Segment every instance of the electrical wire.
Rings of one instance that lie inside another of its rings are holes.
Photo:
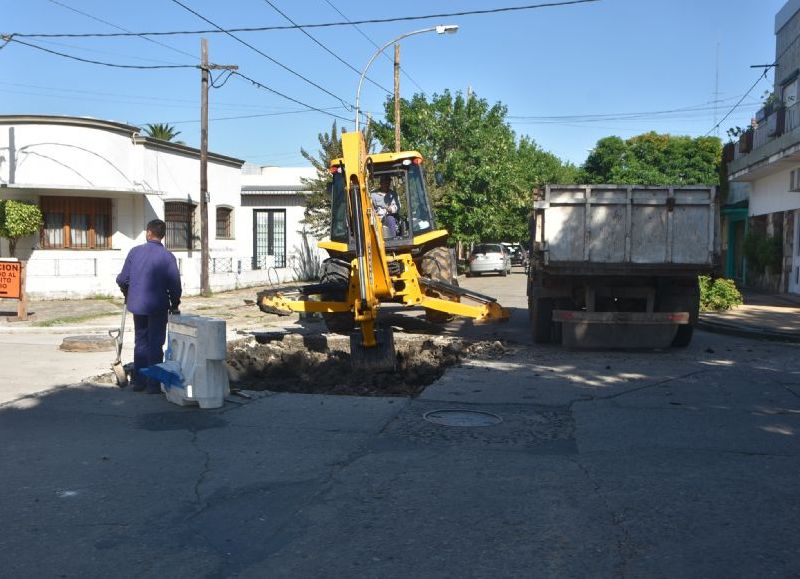
[[[350,119],[332,113],[328,110],[310,105],[287,95],[259,82],[248,76],[238,71],[233,71],[233,75],[238,76],[248,81],[255,86],[307,108],[344,121],[350,121]]]
[[[300,31],[323,49],[358,75],[362,75],[360,71],[331,50],[316,38],[301,27],[298,27],[299,32]],[[269,0],[264,0],[265,3],[291,23],[297,25],[290,17],[278,8]],[[383,90],[388,94],[392,94],[391,91],[368,77],[364,78],[377,87]]]
[[[240,115],[220,117],[210,118],[209,121],[217,121],[238,120],[269,117],[289,115],[312,112],[316,112],[314,109],[304,108],[305,109],[276,112],[245,115]],[[174,125],[179,124],[200,123],[200,119],[187,119],[189,120],[170,121],[166,121],[167,124]],[[330,108],[320,109],[324,111],[340,109],[344,107],[331,107]],[[133,123],[139,125],[148,123]]]
[[[172,0],[172,2],[180,6],[189,12],[213,26],[217,27],[219,31],[223,32],[238,42],[249,48],[280,67],[334,98],[340,102],[346,107],[354,106],[330,91],[268,55],[254,46],[246,42],[235,35],[219,26],[210,20],[184,4],[179,0]]]
[[[209,86],[212,88],[218,89],[223,87],[231,77],[234,71],[229,69],[223,72],[223,76],[226,72],[227,74],[221,84],[217,85],[210,71],[209,72],[210,81]]]
[[[767,77],[768,69],[766,69],[746,92],[736,104],[723,116],[721,120],[714,125],[705,135],[706,136],[710,135],[714,131],[719,128],[724,121],[739,107],[744,100],[761,81]]]
[[[356,24],[352,24],[353,28],[357,31],[369,42],[377,49],[381,47],[377,43],[359,28]],[[415,85],[418,89],[424,93],[425,91],[401,66],[400,69],[402,74]],[[329,0],[324,0],[328,5],[347,21],[352,22]],[[384,52],[382,52],[384,57],[392,63],[394,59]]]
[[[57,51],[52,50],[38,45],[19,40],[11,36],[1,35],[0,39],[20,44],[45,52],[73,60],[98,65],[115,68],[148,70],[161,69],[199,68],[199,65],[128,65],[106,62],[83,58]]]
[[[131,31],[105,20],[67,5],[57,0],[47,0],[50,2],[71,11],[91,19],[102,23],[127,33],[131,33]],[[190,57],[194,59],[199,60],[197,56],[142,35],[136,35],[144,40],[166,48],[173,51]]]
[[[14,33],[15,36],[31,38],[60,37],[102,38],[108,37],[143,36],[159,36],[213,34],[239,32],[260,32],[278,30],[287,30],[301,28],[320,28],[411,21],[463,16],[494,14],[582,4],[595,3],[603,0],[565,0],[565,1],[528,5],[479,10],[465,11],[414,16],[409,16],[340,22],[260,27],[241,27],[224,29],[219,27],[209,30],[160,31],[123,33]]]

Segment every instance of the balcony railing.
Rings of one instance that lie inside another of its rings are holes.
[[[782,107],[766,115],[760,114],[756,117],[761,119],[755,128],[741,134],[735,148],[735,159],[740,158],[756,150],[782,135],[790,132],[800,125],[800,102],[789,107]]]

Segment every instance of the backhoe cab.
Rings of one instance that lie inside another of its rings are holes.
[[[323,262],[320,283],[286,290],[266,290],[258,293],[258,304],[262,311],[281,314],[293,312],[321,312],[330,332],[351,333],[351,359],[354,367],[374,371],[394,371],[396,362],[392,330],[378,327],[378,309],[381,303],[389,302],[424,307],[427,320],[437,323],[448,321],[456,315],[474,318],[480,321],[508,320],[509,312],[490,297],[458,287],[455,259],[446,245],[447,231],[436,229],[431,203],[425,187],[421,155],[415,151],[391,153],[367,154],[361,131],[342,134],[343,157],[331,163],[331,240],[318,243],[331,256]],[[476,305],[460,303],[462,298],[471,299]],[[308,300],[311,295],[320,295],[320,301]],[[382,178],[384,182],[383,191],[379,191]]]

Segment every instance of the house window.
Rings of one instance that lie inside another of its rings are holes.
[[[111,249],[111,199],[106,199],[71,197],[53,197],[43,196],[40,202],[44,223],[41,234],[41,246],[46,249]]]
[[[800,191],[800,169],[795,169],[790,171],[790,182],[789,191],[796,192]]]
[[[228,207],[216,207],[216,239],[233,239],[232,228],[233,209]]]
[[[193,249],[194,232],[194,215],[195,205],[187,202],[165,202],[165,219],[166,227],[165,248],[172,250],[189,250]]]

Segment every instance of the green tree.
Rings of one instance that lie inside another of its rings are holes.
[[[454,95],[446,91],[429,99],[418,93],[409,100],[401,99],[401,147],[407,150],[417,150],[425,157],[427,180],[440,224],[449,230],[453,240],[464,242],[518,240],[526,238],[532,190],[546,182],[559,181],[574,173],[574,167],[565,166],[553,155],[544,151],[530,138],[518,139],[506,121],[507,108],[499,102],[493,105],[473,95],[466,99],[460,92]],[[394,145],[393,100],[390,96],[385,103],[386,121],[376,127],[376,136],[388,151]]]
[[[147,124],[144,129],[148,137],[171,142],[182,132],[176,130],[175,127],[166,123],[159,123],[155,124]],[[183,144],[183,141],[174,141],[179,144]]]
[[[579,180],[588,183],[602,183],[656,185],[719,185],[718,167],[721,160],[722,142],[716,137],[701,137],[695,138],[650,132],[625,140],[615,136],[600,139],[589,155],[580,172]]]
[[[43,224],[43,217],[40,208],[35,204],[12,200],[0,200],[0,236],[8,240],[10,256],[15,257],[17,242],[19,238],[37,233]]]

